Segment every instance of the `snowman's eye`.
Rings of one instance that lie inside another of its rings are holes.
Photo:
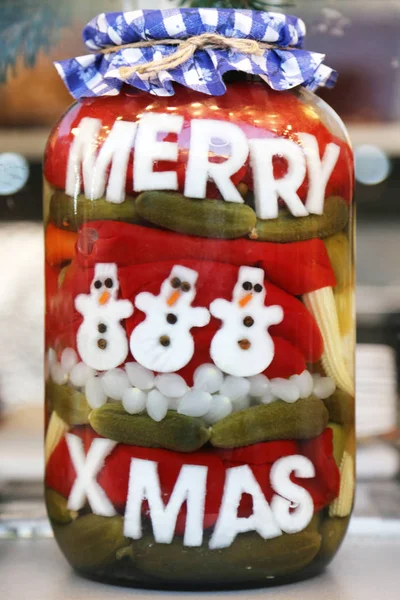
[[[253,287],[251,283],[251,282],[246,281],[248,282],[244,282],[242,288],[246,291],[250,291],[254,288]]]
[[[177,289],[181,287],[181,283],[182,283],[180,279],[176,277],[172,279],[170,283],[172,288]]]
[[[181,290],[184,292],[189,292],[191,289],[191,285],[187,282],[183,282],[181,286]]]
[[[111,278],[107,278],[105,281],[105,286],[110,289],[111,288],[113,287],[113,280]]]
[[[100,289],[102,286],[102,282],[100,280],[96,280],[94,284],[94,286],[96,289]]]
[[[257,293],[259,293],[263,291],[263,288],[261,284],[256,284],[254,287],[254,291]]]

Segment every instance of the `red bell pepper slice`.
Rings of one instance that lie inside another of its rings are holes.
[[[185,235],[126,223],[98,221],[86,224],[81,230],[77,246],[77,260],[81,266],[92,267],[99,262],[114,262],[120,267],[136,264],[145,264],[168,260],[179,261],[186,259],[223,262],[238,266],[244,265],[261,267],[265,270],[267,279],[293,295],[301,295],[324,287],[336,285],[336,279],[323,241],[318,239],[286,244],[253,241],[242,238],[234,240],[209,239]],[[87,246],[84,239],[92,236],[93,229],[98,237],[90,246],[90,252],[84,251]]]

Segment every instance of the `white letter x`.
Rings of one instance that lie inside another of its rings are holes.
[[[72,434],[67,434],[66,439],[71,459],[77,475],[68,500],[68,509],[76,511],[82,508],[85,505],[86,497],[94,514],[102,516],[110,517],[117,514],[111,502],[104,491],[95,479],[97,475],[103,467],[105,458],[110,454],[117,443],[106,439],[98,438],[93,441],[86,457],[85,456],[82,439]]]

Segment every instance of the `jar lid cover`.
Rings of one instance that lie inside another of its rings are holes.
[[[321,86],[332,87],[338,78],[336,72],[323,64],[325,55],[301,49],[305,35],[305,23],[298,17],[269,12],[227,9],[169,9],[165,10],[140,10],[129,12],[102,13],[87,24],[83,31],[83,38],[87,47],[95,53],[55,63],[56,67],[74,98],[117,95],[125,84],[158,96],[170,96],[174,94],[173,81],[205,94],[219,96],[227,92],[222,76],[229,71],[238,71],[261,76],[273,89],[282,91],[302,85],[313,91]]]

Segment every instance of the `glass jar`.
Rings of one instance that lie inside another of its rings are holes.
[[[291,581],[317,573],[333,558],[346,532],[354,496],[354,335],[353,158],[346,131],[339,118],[326,103],[302,88],[276,93],[260,80],[235,78],[229,83],[226,95],[215,98],[178,86],[174,97],[154,97],[126,88],[119,96],[80,100],[69,109],[51,133],[45,156],[46,269],[47,279],[46,495],[48,510],[58,544],[73,567],[89,577],[126,584],[170,588],[228,588]]]

